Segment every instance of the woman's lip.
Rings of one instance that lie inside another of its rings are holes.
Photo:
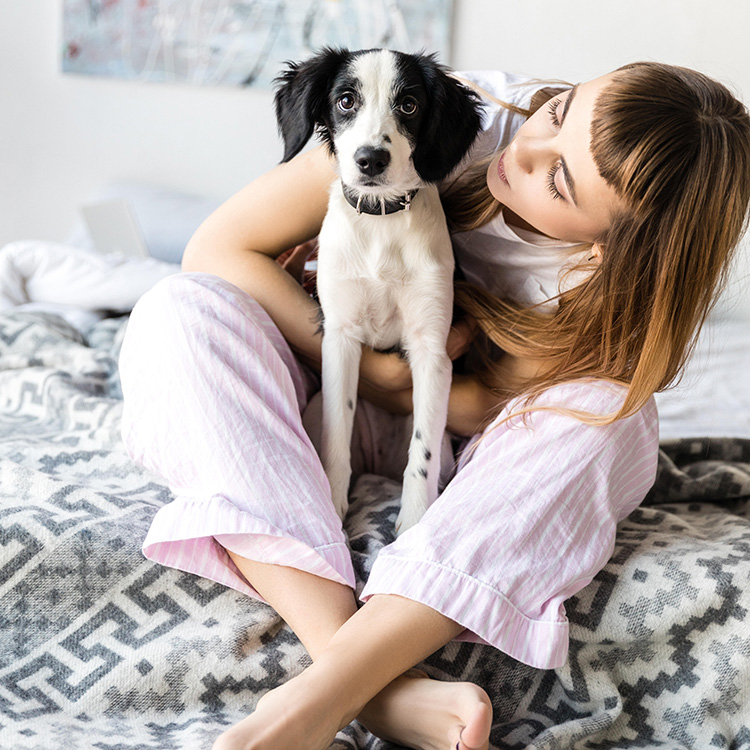
[[[499,176],[502,182],[509,186],[509,181],[508,181],[504,166],[504,152],[498,161],[497,170]]]

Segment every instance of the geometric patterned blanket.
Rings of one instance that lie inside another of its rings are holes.
[[[129,461],[120,439],[121,396],[116,363],[127,318],[104,319],[85,336],[51,314],[11,312],[0,315],[0,747],[15,750],[162,750],[208,748],[223,729],[251,711],[262,693],[301,671],[310,661],[297,639],[270,608],[222,586],[145,560],[139,550],[153,515],[171,497],[160,479]],[[572,641],[566,666],[548,671],[530,668],[488,646],[451,642],[421,667],[442,680],[472,680],[487,689],[495,708],[492,748],[537,750],[635,748],[750,748],[750,441],[700,438],[662,444],[658,478],[645,503],[620,524],[613,558],[592,583],[566,603]],[[370,475],[359,478],[346,525],[360,586],[378,550],[390,541],[396,510],[392,503],[394,482]],[[338,734],[334,749],[381,750],[391,749],[355,722]]]

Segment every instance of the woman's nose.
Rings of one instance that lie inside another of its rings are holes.
[[[519,168],[525,172],[530,173],[534,171],[535,167],[550,151],[550,145],[547,139],[535,136],[526,136],[519,134],[510,144],[513,157]]]

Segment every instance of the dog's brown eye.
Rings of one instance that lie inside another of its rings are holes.
[[[339,97],[337,101],[337,105],[340,110],[345,112],[349,111],[353,109],[355,105],[355,98],[353,94],[349,93],[345,93]]]
[[[418,104],[416,100],[410,97],[406,97],[400,102],[399,108],[401,112],[407,115],[411,115],[415,114],[418,108]]]

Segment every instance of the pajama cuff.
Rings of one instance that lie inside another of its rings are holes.
[[[489,644],[527,665],[542,669],[559,668],[566,663],[569,642],[568,619],[553,621],[534,620],[521,613],[501,592],[463,572],[439,563],[381,553],[376,560],[360,598],[364,601],[376,594],[394,594],[417,601],[435,610],[467,629],[456,640]]]
[[[264,601],[263,597],[250,585],[227,554],[226,549],[254,561],[291,567],[355,588],[355,580],[350,551],[345,541],[323,541],[314,547],[290,537],[273,525],[238,508],[221,495],[206,499],[192,499],[178,498],[160,509],[155,516],[143,545],[143,554],[150,560],[213,580]]]

